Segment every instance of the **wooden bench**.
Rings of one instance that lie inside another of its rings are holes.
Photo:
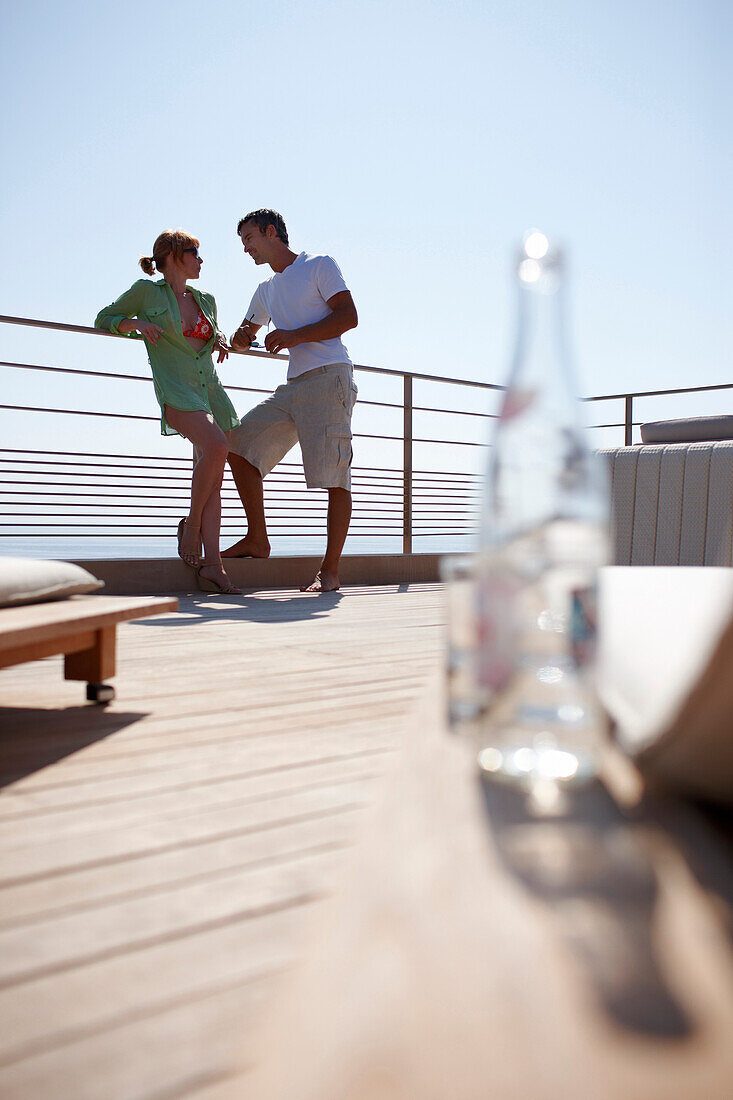
[[[114,699],[114,688],[105,681],[115,675],[116,647],[116,626],[120,622],[178,610],[178,601],[173,598],[147,597],[118,597],[99,595],[79,595],[62,600],[0,609],[0,669],[54,655],[64,654],[64,679],[87,681],[87,700],[104,705]]]

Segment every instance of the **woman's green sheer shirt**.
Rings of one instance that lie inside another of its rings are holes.
[[[126,319],[137,319],[158,325],[164,331],[156,345],[145,339],[157,399],[161,409],[161,431],[163,435],[177,434],[165,419],[165,405],[183,411],[204,411],[212,414],[217,424],[225,431],[240,424],[235,409],[220,381],[212,361],[212,351],[216,336],[225,339],[218,329],[216,305],[213,296],[189,286],[197,304],[212,328],[212,335],[200,352],[195,352],[184,335],[179,308],[173,289],[164,279],[153,281],[141,278],[114,302],[100,311],[93,326],[117,334],[121,322]],[[127,335],[140,339],[140,333],[134,332]]]

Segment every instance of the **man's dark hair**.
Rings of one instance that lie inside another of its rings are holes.
[[[286,226],[283,218],[281,214],[271,209],[264,208],[249,213],[240,219],[237,226],[237,232],[240,236],[242,228],[247,222],[252,221],[257,225],[261,233],[265,233],[268,225],[273,225],[277,236],[285,245],[289,244]]]

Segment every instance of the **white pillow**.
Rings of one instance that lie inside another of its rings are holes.
[[[0,557],[0,607],[60,599],[71,595],[92,592],[105,584],[79,566],[63,561]]]

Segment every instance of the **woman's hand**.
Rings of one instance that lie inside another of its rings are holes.
[[[220,337],[214,341],[213,349],[218,351],[217,363],[220,364],[229,357],[230,348],[226,343],[224,339]]]
[[[163,333],[163,329],[159,326],[153,323],[141,321],[135,321],[135,326],[144,338],[155,346]]]

